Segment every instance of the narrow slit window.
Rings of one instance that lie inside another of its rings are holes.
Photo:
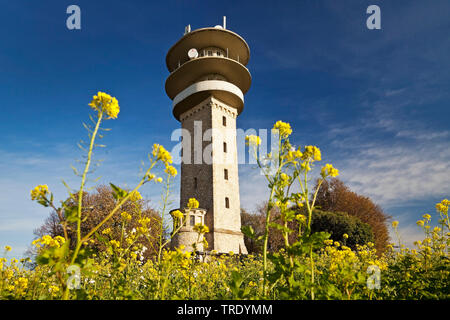
[[[208,52],[208,56],[213,56],[213,51],[208,51],[207,54]]]
[[[195,226],[195,216],[192,216],[191,214],[190,219],[190,226]]]
[[[223,121],[223,126],[226,126],[226,118],[224,115],[222,119],[223,120],[222,123]]]
[[[227,151],[227,145],[225,141],[223,144],[223,150],[225,154]]]
[[[225,197],[225,207],[228,208],[230,207],[229,198],[227,197]]]
[[[198,185],[197,177],[194,177],[194,189],[197,189]]]
[[[228,169],[224,169],[224,179],[227,180],[228,180]]]

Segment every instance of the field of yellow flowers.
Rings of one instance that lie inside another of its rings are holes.
[[[180,211],[169,211],[168,200],[171,179],[177,175],[177,170],[173,167],[171,154],[160,145],[154,145],[149,158],[149,166],[134,189],[125,190],[113,184],[115,206],[104,219],[89,231],[82,233],[82,225],[86,218],[82,213],[82,196],[90,166],[96,138],[104,120],[117,118],[120,110],[117,99],[99,91],[90,104],[97,117],[91,117],[92,125],[85,127],[89,130],[90,143],[79,189],[73,191],[68,188],[69,198],[76,206],[71,206],[64,200],[57,206],[47,185],[40,185],[31,191],[31,199],[54,210],[58,215],[64,236],[45,235],[33,241],[37,254],[34,262],[27,258],[20,261],[8,258],[9,246],[5,247],[0,262],[0,299],[185,299],[406,299],[450,299],[450,260],[449,253],[450,235],[448,211],[450,201],[446,199],[436,205],[436,217],[426,214],[416,223],[424,232],[424,240],[416,242],[414,248],[406,248],[399,239],[397,244],[392,244],[384,254],[377,253],[372,242],[352,250],[346,246],[347,234],[341,243],[329,239],[330,235],[324,232],[312,233],[310,226],[318,188],[325,179],[337,176],[340,172],[329,163],[321,168],[318,186],[314,191],[308,187],[312,167],[321,161],[321,150],[315,146],[293,147],[289,140],[292,130],[289,124],[281,121],[276,122],[273,128],[278,134],[279,154],[261,155],[258,149],[262,139],[256,136],[247,136],[247,142],[267,180],[270,195],[268,201],[264,235],[257,238],[251,228],[243,228],[243,233],[261,243],[263,255],[240,256],[231,252],[225,255],[212,252],[204,257],[185,251],[183,247],[169,250],[170,239],[181,229],[184,214]],[[151,218],[137,213],[138,227],[129,232],[125,227],[133,217],[121,209],[125,203],[141,198],[138,189],[147,183],[155,183],[162,186],[163,203],[157,224],[160,229],[150,258],[143,256],[147,249],[139,239],[156,237],[148,232]],[[280,252],[269,252],[267,245],[272,229],[281,230],[285,244]],[[112,239],[111,230],[104,225],[114,216],[120,216],[121,239]],[[291,241],[289,222],[299,221],[298,239]],[[208,245],[201,235],[209,232],[207,226],[197,225],[195,229],[204,248]],[[275,223],[270,220],[271,210],[275,206],[281,213],[281,221]],[[90,244],[96,241],[102,242],[106,250],[93,250]],[[186,206],[190,210],[200,205],[193,197]],[[160,177],[153,173],[157,165],[162,166],[164,174]],[[174,225],[168,229],[166,221],[170,214]],[[391,226],[397,233],[398,222],[394,221]],[[70,240],[69,233],[76,234],[75,240]],[[304,214],[299,214],[298,208],[303,208]],[[300,188],[291,188],[295,183]]]

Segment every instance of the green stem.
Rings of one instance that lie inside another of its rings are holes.
[[[103,117],[103,111],[99,111],[98,115],[98,119],[90,140],[90,144],[86,162],[83,174],[79,192],[78,191],[77,226],[77,242],[75,251],[70,264],[73,264],[76,258],[81,247],[82,240],[81,239],[81,224],[82,204],[82,200],[84,188],[86,182],[86,178],[90,167],[92,156],[95,140],[97,134]],[[69,289],[67,285],[64,290],[63,296],[63,300],[67,300],[69,297]]]
[[[82,203],[82,199],[84,187],[86,182],[86,178],[89,171],[95,140],[97,134],[103,117],[103,113],[104,112],[100,111],[98,117],[96,125],[91,137],[90,144],[85,167],[82,178],[80,189],[78,195],[78,201],[77,224],[77,246],[81,241],[81,225]]]

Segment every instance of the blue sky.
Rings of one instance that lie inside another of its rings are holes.
[[[79,184],[70,167],[82,154],[75,144],[87,135],[81,123],[88,120],[89,100],[100,89],[119,98],[121,109],[118,120],[109,120],[106,125],[112,129],[102,141],[109,147],[96,153],[96,158],[105,160],[92,177],[102,176],[100,182],[131,186],[138,182],[141,165],[154,142],[171,148],[177,143],[170,141],[170,134],[180,125],[171,115],[171,102],[164,92],[164,82],[168,74],[165,64],[165,54],[172,44],[181,37],[188,23],[194,29],[221,24],[223,14],[227,16],[227,27],[245,38],[251,49],[249,68],[254,80],[246,98],[245,110],[238,119],[238,128],[270,128],[277,119],[290,122],[294,129],[292,141],[298,145],[314,144],[322,149],[323,161],[332,163],[340,170],[342,179],[355,191],[372,198],[400,223],[400,232],[407,243],[420,236],[415,221],[426,211],[435,217],[434,204],[450,194],[450,89],[450,22],[448,15],[450,4],[447,0],[419,1],[307,0],[301,1],[99,1],[18,1],[1,1],[0,18],[0,246],[13,245],[12,255],[20,257],[33,238],[33,229],[41,225],[49,211],[30,201],[29,192],[37,184],[47,184],[61,201],[66,195],[62,179],[75,189]],[[263,199],[266,184],[251,165],[240,165],[241,205],[251,211]],[[81,30],[71,31],[66,28],[66,7],[75,3],[81,7]],[[373,3],[381,7],[382,30],[368,30],[366,8]],[[141,191],[157,205],[159,188],[148,185]],[[178,186],[175,186],[174,207],[178,199]]]

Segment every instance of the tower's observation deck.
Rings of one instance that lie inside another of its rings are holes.
[[[176,43],[170,49],[166,57],[166,64],[170,74],[166,81],[165,88],[167,94],[173,101],[173,114],[178,120],[181,114],[212,95],[232,107],[237,109],[238,115],[242,112],[244,104],[244,94],[249,90],[251,83],[250,71],[246,68],[250,55],[249,47],[243,38],[231,31],[221,28],[213,27],[198,29],[187,33]],[[195,57],[188,57],[188,51],[195,48],[196,53]]]

